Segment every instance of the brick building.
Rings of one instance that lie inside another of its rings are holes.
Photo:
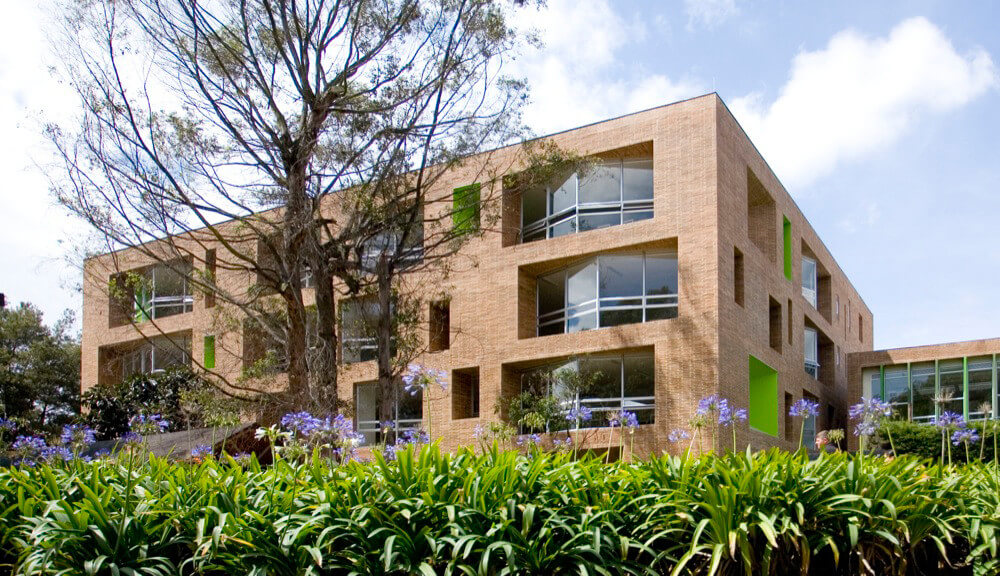
[[[482,191],[497,203],[482,206],[483,214],[496,209],[500,225],[462,247],[461,257],[475,264],[456,267],[440,285],[441,299],[422,310],[429,349],[419,362],[451,375],[447,393],[434,393],[427,404],[401,396],[396,412],[401,427],[428,423],[447,449],[471,442],[476,425],[500,418],[496,409],[500,398],[515,395],[536,375],[562,370],[599,375],[597,389],[576,395],[571,402],[595,410],[594,426],[602,426],[607,413],[623,409],[635,412],[642,424],[634,439],[637,452],[672,450],[666,438],[672,429],[686,427],[699,398],[717,391],[749,412],[749,422],[738,428],[739,443],[790,448],[798,441],[798,427],[785,416],[789,403],[806,396],[818,400],[822,413],[810,428],[844,427],[849,396],[847,356],[872,349],[872,314],[718,95],[710,94],[545,137],[564,149],[601,159],[587,174],[565,174],[548,186],[516,193]],[[130,374],[188,362],[235,380],[252,339],[241,327],[239,314],[190,288],[185,274],[209,273],[234,290],[252,285],[255,279],[220,265],[210,240],[192,237],[177,242],[187,253],[189,270],[150,268],[148,260],[134,250],[96,256],[85,262],[82,387],[86,388]],[[341,396],[352,399],[357,425],[372,440],[376,435],[373,382],[376,373],[368,337],[342,325]],[[131,269],[151,281],[141,314],[120,307],[108,292],[109,281]],[[476,180],[471,167],[442,180],[430,197],[443,204]],[[516,168],[516,145],[479,157],[482,163]],[[340,302],[342,318],[364,307],[347,300]]]

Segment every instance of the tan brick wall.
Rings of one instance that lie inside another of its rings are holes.
[[[451,348],[426,355],[419,362],[445,371],[478,366],[480,371],[480,418],[451,420],[452,398],[434,396],[428,414],[446,449],[471,443],[475,425],[498,418],[494,411],[504,378],[514,366],[584,354],[639,349],[653,349],[656,369],[656,424],[642,429],[635,438],[638,453],[670,451],[666,438],[672,428],[686,427],[699,398],[719,390],[743,408],[747,399],[747,356],[751,353],[779,370],[781,387],[799,398],[805,389],[842,410],[846,395],[846,364],[838,368],[837,385],[826,390],[803,373],[801,329],[806,315],[846,352],[871,348],[871,315],[814,232],[716,95],[712,94],[550,136],[561,147],[582,154],[597,154],[634,145],[651,148],[654,162],[654,219],[525,244],[504,245],[501,222],[462,249],[462,260],[443,283],[438,277],[414,278],[413,289],[434,289],[450,295]],[[534,337],[534,276],[592,254],[666,246],[677,248],[679,275],[679,318],[564,335]],[[804,238],[831,273],[833,291],[852,303],[852,313],[865,316],[864,342],[845,336],[844,315],[830,324],[806,303],[800,295],[798,265],[792,283],[783,277],[780,254],[766,256],[750,242],[747,227],[747,166],[775,200],[774,238],[780,245],[782,214],[793,221],[796,263],[800,255],[799,240]],[[140,338],[151,326],[108,328],[105,288],[111,271],[144,264],[142,256],[128,253],[94,257],[86,263],[83,352],[83,387],[96,383],[99,348]],[[240,315],[222,304],[206,309],[203,296],[196,296],[195,312],[164,320],[164,331],[192,330],[192,356],[200,360],[203,334],[216,333],[217,373],[233,378],[239,371],[240,331],[225,328],[236,324]],[[477,157],[441,181],[431,196],[440,210],[450,202],[451,188],[470,183],[484,164],[517,166],[517,146]],[[768,346],[768,294],[781,303],[793,300],[795,336],[779,355]],[[338,391],[349,398],[355,383],[375,379],[374,362],[343,366]],[[745,308],[734,303],[732,247],[744,253]],[[220,249],[218,279],[236,292],[249,286],[252,280],[246,274],[227,271]],[[756,447],[783,443],[743,427],[739,441],[751,440]],[[606,429],[592,436],[596,446],[608,442]],[[191,252],[205,250],[192,238]],[[483,195],[498,198],[498,192],[484,189]],[[425,210],[433,215],[433,200]]]

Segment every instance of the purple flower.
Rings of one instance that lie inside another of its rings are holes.
[[[396,461],[397,446],[390,444],[383,446],[382,452],[383,458],[387,461]]]
[[[979,441],[980,439],[978,432],[974,429],[968,428],[961,428],[952,433],[951,440],[954,446],[958,446],[964,442],[972,443],[973,444]]]
[[[950,411],[946,411],[936,418],[935,423],[937,427],[946,429],[957,428],[965,428],[966,424],[962,415]]]
[[[47,447],[46,442],[42,438],[35,436],[26,436],[22,435],[17,437],[11,447],[12,452],[15,459],[22,462],[30,462],[39,457],[43,454]]]
[[[480,440],[486,438],[487,434],[486,428],[481,424],[477,424],[474,429],[473,434],[473,439]]]
[[[214,456],[214,450],[212,446],[205,444],[199,444],[194,447],[191,451],[191,457],[197,459],[203,459],[209,457]]]
[[[283,428],[297,435],[307,437],[323,427],[323,422],[308,412],[304,411],[296,413],[289,413],[283,416],[280,423]]]
[[[516,438],[516,443],[519,446],[525,445],[523,444],[537,445],[541,442],[541,436],[536,433],[525,436],[523,435]]]
[[[628,411],[624,411],[621,413],[621,417],[623,424],[623,426],[629,429],[630,433],[639,427],[639,423],[637,415],[633,412]]]
[[[556,438],[553,439],[553,445],[558,449],[568,449],[572,448],[573,440],[571,436],[567,434],[567,435],[564,439]]]
[[[671,443],[676,443],[690,438],[689,434],[686,430],[682,429],[673,429],[668,436],[668,441]]]
[[[717,393],[703,398],[699,401],[696,413],[702,416],[712,413],[719,412],[728,406],[728,402],[725,398],[721,398]]]
[[[60,438],[62,444],[67,445],[83,447],[93,444],[96,440],[95,433],[93,429],[86,425],[80,424],[64,425]]]
[[[396,440],[396,445],[424,444],[429,443],[430,438],[427,432],[421,429],[408,429],[400,432]]]
[[[45,461],[67,461],[72,459],[73,455],[70,450],[63,446],[47,446],[40,452],[40,458]]]
[[[819,412],[819,403],[805,398],[803,398],[793,403],[789,409],[789,416],[806,418],[818,416]]]
[[[143,444],[143,436],[135,432],[128,432],[120,438],[120,443],[126,446],[137,446]]]
[[[854,431],[855,435],[860,437],[865,436],[863,437],[873,436],[878,431],[878,427],[874,421],[870,420],[861,420],[856,426]]]
[[[165,432],[169,426],[169,421],[165,419],[159,414],[155,414],[149,415],[141,414],[131,418],[129,423],[131,431],[143,435],[151,435]]]
[[[572,422],[586,422],[591,420],[592,416],[592,410],[585,406],[581,406],[571,409],[566,416],[566,420]]]
[[[855,428],[855,435],[863,437],[873,436],[881,427],[882,421],[892,415],[892,409],[891,405],[873,397],[869,401],[862,398],[858,404],[852,405],[849,409],[849,418],[858,422]]]
[[[13,420],[2,418],[0,418],[0,431],[14,432],[17,428],[17,424]]]
[[[739,409],[733,410],[728,405],[724,405],[720,410],[718,418],[718,423],[724,427],[734,425],[738,422],[742,422],[746,421],[748,416],[746,409]]]
[[[448,377],[447,372],[435,369],[427,368],[418,364],[409,364],[407,370],[402,376],[405,391],[412,396],[416,396],[420,392],[427,389],[430,385],[435,384],[439,386],[442,391],[446,391],[448,386]]]

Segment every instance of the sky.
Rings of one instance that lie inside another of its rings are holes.
[[[996,240],[1000,209],[1000,33],[1000,3],[943,1],[773,2],[736,0],[549,0],[543,9],[521,11],[521,24],[537,30],[544,46],[524,51],[511,70],[527,79],[532,90],[524,121],[537,134],[544,134],[715,91],[723,98],[874,313],[876,349],[1000,336],[1000,305],[993,299],[1000,284],[1000,245]],[[30,301],[42,309],[51,323],[67,308],[80,314],[79,273],[71,258],[87,231],[53,202],[45,173],[58,168],[42,133],[44,122],[72,119],[77,102],[52,69],[59,57],[49,3],[8,2],[0,26],[0,193],[0,289],[11,302]]]

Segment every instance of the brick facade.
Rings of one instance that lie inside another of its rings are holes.
[[[510,393],[515,370],[541,362],[610,351],[652,351],[655,361],[655,424],[641,427],[634,442],[639,453],[678,450],[666,441],[671,429],[686,427],[699,398],[718,391],[739,407],[748,406],[748,359],[751,354],[779,372],[778,438],[741,426],[738,439],[757,447],[794,445],[784,434],[785,397],[816,396],[823,406],[818,428],[844,425],[848,393],[847,354],[872,350],[871,313],[810,225],[719,98],[712,94],[548,136],[561,147],[581,154],[601,155],[624,149],[650,151],[653,159],[654,215],[652,219],[523,244],[515,243],[519,206],[496,191],[483,191],[484,198],[496,198],[495,205],[483,207],[501,214],[499,225],[462,248],[463,265],[455,267],[446,279],[423,279],[449,298],[450,347],[421,357],[421,364],[449,372],[479,368],[479,418],[453,419],[454,392],[432,395],[430,414],[434,435],[441,437],[445,449],[471,443],[474,426],[499,417],[494,411],[501,394]],[[678,253],[679,313],[677,318],[541,337],[534,336],[535,277],[588,256],[645,249],[672,249]],[[195,294],[194,311],[151,323],[110,327],[107,285],[111,274],[146,264],[142,255],[128,251],[90,258],[85,265],[82,364],[83,389],[98,383],[102,358],[117,346],[162,332],[191,334],[192,358],[201,359],[204,334],[216,335],[216,373],[232,378],[241,371],[242,332],[229,328],[239,324],[239,314],[221,304],[206,308],[206,297]],[[482,165],[517,167],[517,146],[478,156],[438,184],[437,199],[447,203],[452,189],[469,183]],[[805,249],[821,267],[819,311],[802,297],[800,257]],[[807,322],[821,333],[821,377],[817,381],[804,372],[802,332]],[[374,361],[343,366],[340,377],[340,394],[350,398],[356,383],[375,379]],[[219,250],[218,281],[235,290],[248,289],[254,280],[245,273],[227,271]],[[205,268],[207,240],[193,237],[178,241],[194,255],[194,268]],[[793,276],[784,277],[783,220],[791,224]],[[772,347],[773,301],[779,304],[780,346]],[[742,287],[736,287],[736,253],[741,253]],[[607,442],[605,430],[594,433],[596,443]]]

